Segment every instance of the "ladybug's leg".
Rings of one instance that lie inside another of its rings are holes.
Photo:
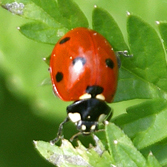
[[[129,57],[133,57],[133,53],[132,55],[128,54],[128,51],[126,50],[124,51],[117,51],[115,52],[117,59],[118,67],[120,68],[121,67],[121,63],[120,56]]]
[[[70,138],[70,141],[73,142],[73,140],[77,139],[79,135],[83,134],[80,132],[79,132],[77,133]]]
[[[70,120],[69,119],[67,116],[66,118],[59,126],[58,132],[57,133],[57,137],[49,142],[52,144],[56,144],[54,143],[58,142],[58,140],[62,138],[62,135],[63,125]]]
[[[133,57],[133,54],[128,54],[130,53],[126,50],[122,51],[116,51],[116,55],[119,56],[129,57]]]
[[[109,122],[113,114],[112,108],[108,115],[107,119],[106,119],[103,121],[101,122],[105,125],[104,126],[109,124]],[[95,131],[97,132],[104,131],[106,129],[99,129],[97,130]]]
[[[107,119],[105,119],[102,123],[105,125],[109,124],[109,122],[113,114],[113,113],[112,109],[108,115]],[[104,130],[104,129],[103,128],[103,130]],[[99,131],[99,130],[98,129],[98,131]]]

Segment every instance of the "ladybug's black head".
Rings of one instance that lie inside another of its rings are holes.
[[[81,101],[76,101],[72,104],[67,107],[67,111],[69,119],[76,124],[78,130],[84,135],[88,135],[93,132],[97,130],[98,126],[97,128],[99,122],[102,122],[107,119],[108,116],[111,115],[111,110],[109,106],[102,100],[101,100],[94,98],[88,98],[90,99],[79,100]]]

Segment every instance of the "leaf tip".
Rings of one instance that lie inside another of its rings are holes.
[[[37,141],[33,140],[33,144],[36,146],[37,145]]]
[[[107,125],[109,124],[109,121],[105,120],[104,124]]]
[[[43,59],[43,61],[46,61],[47,58],[45,57],[41,59]]]
[[[17,27],[17,30],[20,30],[20,27]]]
[[[158,26],[160,23],[160,21],[155,21],[155,22]]]
[[[51,55],[50,55],[47,57],[42,58],[43,61],[48,65],[50,65],[50,59]]]
[[[115,140],[113,141],[116,146],[118,143],[118,142],[119,141]]]
[[[132,14],[128,11],[126,11],[127,16],[130,16]]]
[[[153,156],[153,154],[150,150],[149,155],[149,156]]]
[[[99,7],[95,4],[94,7],[95,8]]]

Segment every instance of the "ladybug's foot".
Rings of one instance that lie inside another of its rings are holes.
[[[51,143],[53,145],[61,139],[65,137],[62,135],[63,127],[64,124],[69,121],[69,119],[67,116],[66,119],[59,125],[58,134],[57,132],[57,137],[54,139],[50,141],[50,145]]]
[[[120,56],[129,57],[133,57],[133,54],[130,55],[127,50],[123,50],[125,51],[116,51],[116,54],[118,66],[120,68],[121,67],[121,63]]]
[[[125,57],[133,57],[133,54],[130,55],[127,50],[123,50],[125,51],[118,51],[116,52],[117,56],[120,56],[121,55]]]
[[[61,136],[57,137],[49,142],[51,143],[49,144],[53,145],[59,141],[59,140],[63,138],[63,137],[64,136],[60,137]]]

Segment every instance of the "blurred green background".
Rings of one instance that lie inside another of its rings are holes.
[[[38,43],[24,37],[16,28],[29,21],[27,20],[12,14],[0,7],[0,85],[0,167],[9,167],[13,166],[22,167],[46,167],[53,166],[40,157],[34,148],[33,144],[33,140],[43,140],[48,141],[55,137],[59,123],[66,117],[66,107],[69,103],[62,101],[53,95],[52,91],[52,87],[49,83],[49,78],[48,67],[41,58],[49,56],[54,46],[45,44]],[[128,11],[141,17],[156,29],[155,21],[162,21],[167,20],[167,0],[142,0],[138,1],[130,0],[74,0],[84,12],[91,23],[91,15],[94,4],[104,8],[113,16],[120,27],[127,41],[126,30],[126,12]],[[114,116],[119,115],[128,104],[133,105],[134,101],[127,103],[128,102],[121,103],[122,105],[113,104],[111,105],[115,110]],[[75,130],[72,125],[67,125],[66,127],[65,133],[67,137],[71,136]],[[42,84],[44,80],[46,84]],[[72,127],[72,131],[68,129]]]

